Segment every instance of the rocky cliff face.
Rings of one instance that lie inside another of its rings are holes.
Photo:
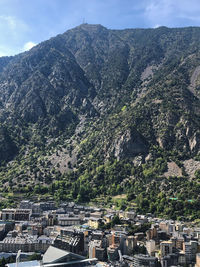
[[[115,143],[111,145],[111,147],[114,151],[114,157],[115,157],[119,160],[128,157],[133,158],[138,155],[141,154],[145,155],[146,152],[147,154],[148,149],[148,145],[143,136],[136,131],[132,131],[128,130],[125,132],[121,133],[121,135],[113,142]]]

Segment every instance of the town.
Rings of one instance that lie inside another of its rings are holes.
[[[26,256],[34,253],[42,254],[42,265],[39,265],[38,261],[33,261],[35,265],[31,264],[25,266],[45,266],[45,264],[63,264],[63,256],[66,262],[70,261],[71,264],[79,262],[79,266],[83,266],[98,264],[98,266],[130,266],[137,267],[142,266],[161,267],[176,266],[193,266],[200,267],[200,227],[185,222],[181,222],[156,218],[151,214],[141,215],[137,214],[133,211],[125,211],[89,206],[78,205],[73,202],[63,203],[57,206],[54,201],[43,202],[35,203],[29,200],[22,200],[17,208],[2,209],[1,213],[0,232],[0,257],[12,255],[18,256],[20,250],[19,261],[26,260]],[[10,262],[6,266],[15,266]],[[53,266],[61,266],[59,265],[50,265]]]

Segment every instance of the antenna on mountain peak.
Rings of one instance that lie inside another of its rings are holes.
[[[84,17],[83,20],[82,24],[86,24],[86,21]]]

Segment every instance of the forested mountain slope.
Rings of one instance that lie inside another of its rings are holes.
[[[170,29],[165,27],[154,29],[109,30],[100,25],[83,24],[77,27],[40,44],[28,51],[13,57],[0,58],[0,149],[2,196],[7,197],[10,193],[10,202],[12,203],[12,192],[28,195],[41,194],[51,195],[58,200],[68,200],[73,199],[82,202],[106,195],[126,193],[129,200],[135,202],[139,210],[154,212],[159,214],[163,211],[166,216],[179,216],[180,205],[186,206],[185,216],[199,217],[197,210],[199,202],[200,155],[200,29],[195,27]],[[168,199],[177,196],[181,200],[175,203]],[[156,200],[164,206],[156,205]]]

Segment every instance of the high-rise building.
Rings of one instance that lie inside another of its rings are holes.
[[[150,240],[146,242],[146,247],[147,251],[150,256],[154,256],[152,255],[154,254],[156,245],[155,240]]]
[[[144,266],[144,267],[148,266],[151,267],[158,267],[158,259],[156,257],[152,257],[147,255],[139,254],[138,254],[133,257],[133,267],[140,267]]]
[[[173,243],[172,241],[164,241],[160,243],[161,257],[167,256],[167,255],[172,253]]]

